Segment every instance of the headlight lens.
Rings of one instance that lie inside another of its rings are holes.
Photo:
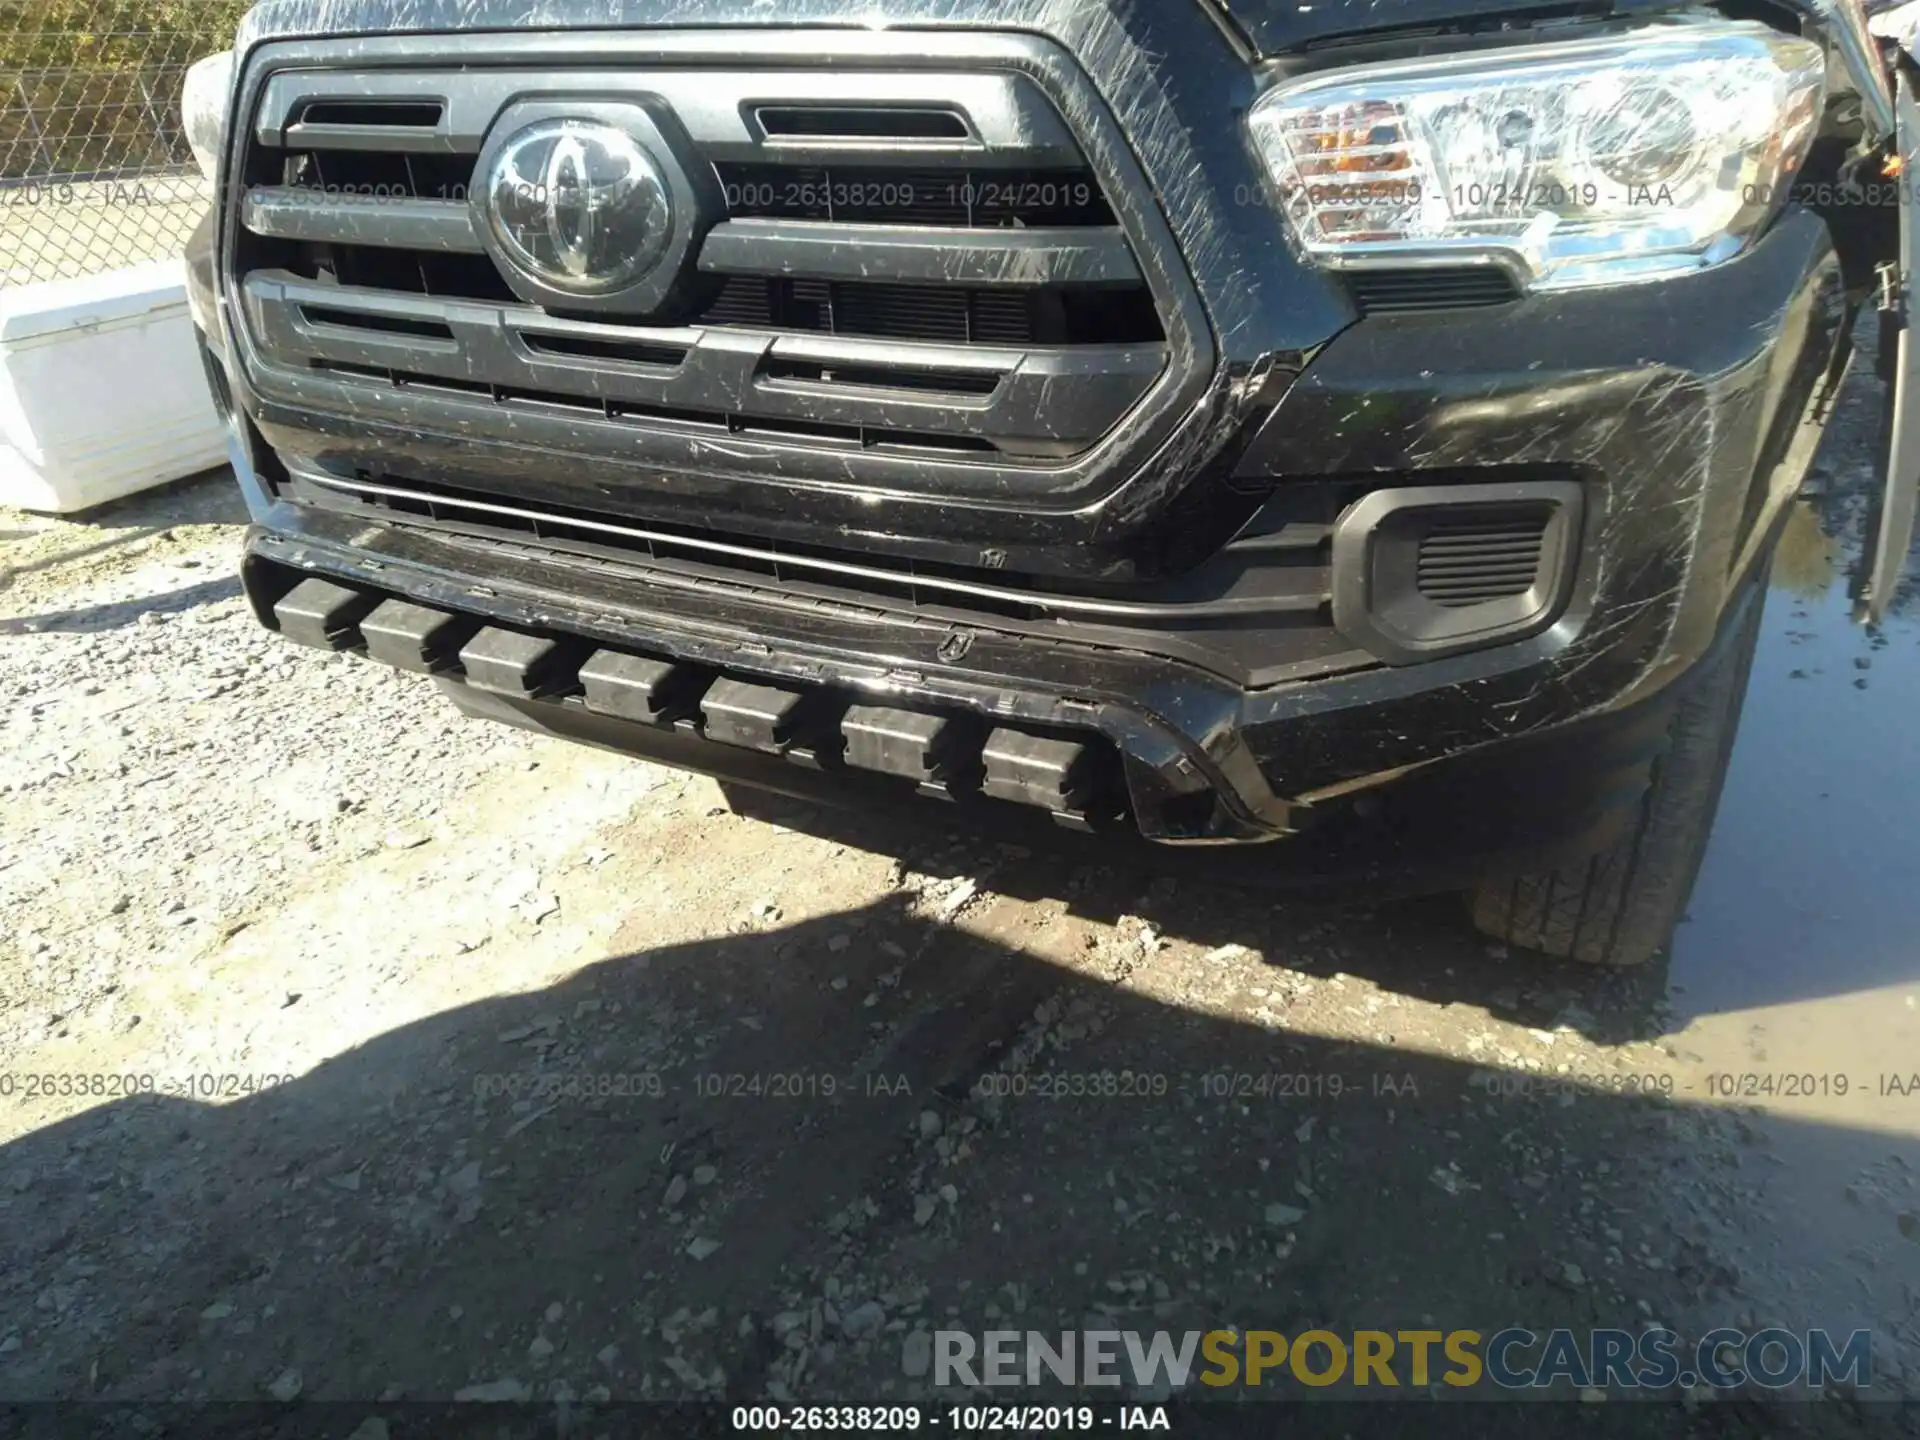
[[[217,179],[233,77],[233,52],[226,51],[198,60],[187,71],[182,94],[182,116],[185,135],[199,168],[209,181]]]
[[[1736,254],[1778,207],[1815,131],[1825,73],[1820,47],[1750,22],[1657,26],[1615,38],[1349,69],[1281,83],[1254,103],[1249,125],[1292,231],[1309,257],[1334,266],[1399,266],[1430,261],[1496,261],[1514,268],[1533,290],[1613,283],[1698,268]]]

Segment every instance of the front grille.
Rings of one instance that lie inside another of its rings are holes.
[[[651,68],[331,68],[309,61],[254,77],[235,214],[232,289],[277,398],[310,405],[325,394],[432,392],[456,404],[547,405],[677,435],[689,426],[888,454],[1055,465],[1094,448],[1163,381],[1172,353],[1162,302],[1103,181],[1047,91],[1032,76],[1003,69],[935,71]],[[503,109],[531,94],[664,106],[674,155],[710,199],[704,229],[671,296],[644,315],[531,303],[489,254],[468,203],[480,155]]]

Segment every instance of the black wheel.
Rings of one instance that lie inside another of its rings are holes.
[[[1489,877],[1470,895],[1474,923],[1482,932],[1512,945],[1553,957],[1612,967],[1640,966],[1664,949],[1691,893],[1708,841],[1730,759],[1759,632],[1764,589],[1756,586],[1724,647],[1678,701],[1668,731],[1669,746],[1654,762],[1633,823],[1612,847],[1585,860],[1549,871]]]

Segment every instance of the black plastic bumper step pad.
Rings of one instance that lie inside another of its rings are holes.
[[[597,651],[578,671],[589,711],[650,724],[669,724],[695,712],[710,675],[694,666],[605,649]]]
[[[982,752],[986,773],[981,789],[988,796],[1028,805],[1038,805],[1060,814],[1077,813],[1085,804],[1091,757],[1090,747],[1084,743],[1029,734],[1000,727],[990,734]]]
[[[845,739],[845,761],[850,766],[907,778],[925,784],[951,779],[959,754],[962,726],[950,716],[871,706],[854,706],[847,711],[841,726]]]
[[[772,753],[783,753],[799,739],[798,720],[808,697],[805,692],[722,678],[707,691],[700,704],[705,737],[714,741]]]
[[[573,677],[564,673],[565,663],[574,648],[570,642],[487,626],[461,648],[458,656],[470,686],[513,698],[534,698],[554,693]]]
[[[473,635],[478,623],[472,619],[403,600],[391,599],[383,601],[359,624],[369,658],[406,670],[428,674],[453,668],[462,645]]]
[[[304,578],[273,606],[279,632],[298,643],[330,650],[348,650],[359,644],[358,623],[379,603],[379,597],[316,577]]]

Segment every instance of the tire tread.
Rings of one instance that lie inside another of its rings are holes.
[[[1644,964],[1664,949],[1692,890],[1712,829],[1758,639],[1763,593],[1751,595],[1726,648],[1676,704],[1665,749],[1655,758],[1629,830],[1600,854],[1547,871],[1489,876],[1471,895],[1472,920],[1480,931],[1522,949],[1599,966],[1622,967]]]

